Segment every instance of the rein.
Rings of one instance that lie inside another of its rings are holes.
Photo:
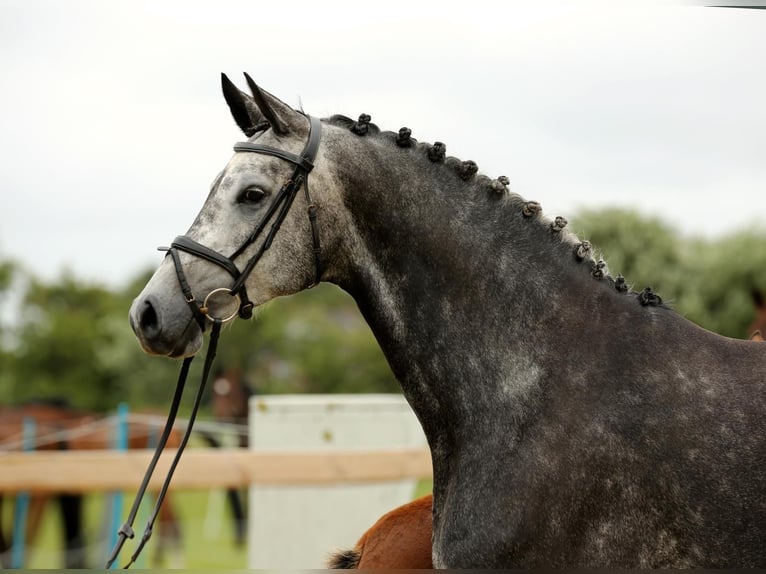
[[[216,352],[222,321],[218,318],[214,319],[200,383],[186,430],[169,469],[137,547],[129,561],[123,568],[128,569],[136,560],[150,538],[162,503],[165,497],[177,465],[190,437]],[[132,527],[137,515],[139,507],[161,454],[166,444],[175,421],[191,363],[194,357],[184,358],[176,386],[175,392],[163,431],[137,493],[127,519],[118,532],[118,539],[106,563],[105,569],[110,569],[119,555],[126,540],[135,538],[135,533]]]
[[[124,569],[133,565],[152,535],[153,527],[177,465],[189,439],[216,352],[221,326],[238,315],[242,318],[250,319],[254,306],[246,293],[245,282],[263,255],[270,247],[300,188],[304,188],[311,231],[315,264],[315,278],[310,288],[319,283],[322,271],[320,238],[317,223],[317,206],[312,202],[308,184],[308,174],[313,168],[321,137],[321,121],[308,115],[310,125],[309,138],[301,154],[297,155],[272,147],[250,142],[239,142],[234,145],[235,152],[259,153],[273,156],[294,164],[295,168],[291,178],[284,184],[261,220],[248,238],[233,254],[228,257],[185,236],[176,237],[169,248],[161,246],[160,250],[167,251],[172,258],[181,290],[197,323],[204,333],[208,321],[213,324],[201,378],[186,431],[174,457],[136,549]],[[126,521],[118,531],[118,539],[106,563],[106,569],[111,569],[127,540],[136,537],[133,527],[139,507],[161,454],[164,449],[176,418],[191,363],[194,357],[187,357],[182,363],[175,392],[163,431],[138,491]],[[213,289],[199,305],[186,278],[178,251],[183,251],[218,265],[228,272],[234,280],[233,286]],[[208,303],[211,297],[218,292],[226,292],[239,301],[239,310],[227,317],[215,317],[210,314]],[[271,225],[261,246],[240,271],[233,261],[261,236],[270,221]]]

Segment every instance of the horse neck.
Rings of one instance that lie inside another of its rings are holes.
[[[600,285],[591,275],[593,260],[577,263],[574,255],[575,245],[551,229],[550,223],[523,214],[523,201],[517,196],[491,190],[488,178],[476,177],[465,183],[447,166],[434,164],[385,142],[375,141],[364,152],[365,162],[344,162],[340,179],[346,183],[344,199],[351,236],[347,269],[338,275],[338,284],[352,294],[378,340],[407,397],[428,433],[444,428],[444,419],[455,421],[471,420],[476,410],[503,403],[512,404],[540,382],[547,350],[562,342],[562,327],[571,319],[571,308],[595,308],[608,290],[615,300],[619,294],[609,285]],[[386,144],[392,158],[384,158]]]

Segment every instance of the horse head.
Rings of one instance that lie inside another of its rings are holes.
[[[222,81],[223,93],[235,121],[249,140],[235,145],[235,154],[214,181],[206,201],[186,234],[176,238],[167,250],[168,255],[130,308],[130,323],[143,349],[148,353],[178,357],[193,355],[199,350],[207,322],[216,319],[249,318],[253,308],[275,297],[295,293],[318,282],[321,273],[319,234],[315,207],[311,202],[307,180],[321,188],[323,176],[313,163],[322,163],[322,156],[317,154],[321,135],[321,122],[295,110],[259,87],[245,74],[252,93],[243,93],[223,74]]]

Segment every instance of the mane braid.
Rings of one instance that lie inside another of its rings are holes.
[[[358,125],[360,123],[348,117],[340,114],[337,114],[330,117],[328,121],[330,124],[350,130],[354,130]],[[366,135],[377,135],[381,133],[381,131],[377,125],[369,121],[363,122],[366,127]],[[365,116],[370,117],[363,113],[360,117]]]
[[[635,296],[640,305],[669,308],[662,298],[649,287],[639,292],[630,287],[623,276],[619,274],[614,278],[609,272],[606,262],[598,256],[588,240],[581,240],[567,227],[568,221],[560,216],[551,219],[543,215],[542,208],[538,202],[526,200],[521,196],[508,190],[509,180],[506,176],[500,176],[494,180],[484,174],[478,174],[478,165],[471,160],[465,161],[446,155],[446,145],[438,141],[434,143],[420,142],[413,137],[410,129],[403,127],[397,132],[383,131],[375,124],[370,122],[367,114],[360,115],[359,122],[340,114],[335,114],[327,120],[330,124],[349,130],[358,135],[383,138],[402,150],[411,150],[431,162],[441,164],[455,173],[458,179],[473,187],[489,191],[489,197],[505,198],[507,203],[533,225],[539,225],[550,235],[557,236],[562,245],[568,247],[575,264],[583,264],[587,265],[594,280],[609,285],[619,293]]]
[[[248,128],[244,131],[245,135],[249,138],[251,138],[258,133],[268,130],[272,125],[266,120],[262,120],[253,126]]]

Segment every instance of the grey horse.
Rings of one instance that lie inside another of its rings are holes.
[[[538,204],[508,191],[508,178],[479,175],[476,164],[447,156],[444,144],[417,142],[406,127],[396,132],[380,131],[364,113],[357,121],[338,115],[319,121],[293,109],[249,80],[250,93],[241,92],[223,75],[223,93],[238,126],[248,137],[216,179],[199,215],[133,303],[129,318],[141,346],[149,353],[181,358],[199,351],[206,319],[243,313],[242,299],[252,306],[311,287],[318,279],[336,284],[354,297],[425,431],[432,454],[434,476],[433,559],[435,567],[466,568],[560,566],[583,567],[766,567],[766,347],[759,343],[729,339],[704,330],[668,308],[652,290],[632,291],[621,276],[613,277],[588,244],[569,233],[564,218],[544,218]]]

